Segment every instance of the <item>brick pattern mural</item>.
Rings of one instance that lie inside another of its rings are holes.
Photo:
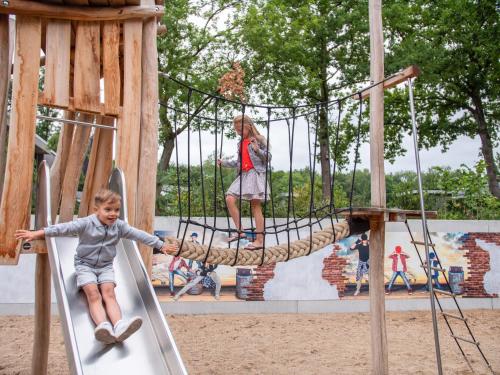
[[[339,295],[339,297],[343,297],[345,291],[346,283],[348,279],[344,274],[344,270],[347,265],[348,261],[347,257],[339,257],[336,252],[340,250],[340,245],[336,244],[334,246],[334,250],[330,256],[324,258],[323,263],[322,277],[329,282],[330,285],[336,285]]]
[[[247,288],[247,301],[263,301],[264,299],[263,292],[264,294],[264,285],[270,280],[274,277],[274,271],[276,264],[274,263],[268,265],[260,266],[256,267],[253,271],[253,277],[250,284]]]
[[[490,254],[479,246],[477,245],[476,240],[482,240],[490,243],[494,243],[500,246],[500,233],[474,233],[470,232],[465,234],[459,239],[464,243],[460,250],[464,250],[464,255],[467,259],[468,267],[468,276],[464,282],[464,295],[470,297],[499,297],[495,294],[491,295],[486,292],[484,286],[484,277],[487,272],[490,271]]]

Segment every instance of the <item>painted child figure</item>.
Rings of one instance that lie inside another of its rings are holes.
[[[78,235],[79,239],[74,261],[77,280],[77,287],[83,289],[88,302],[90,315],[96,325],[95,332],[95,338],[105,344],[111,344],[115,342],[122,342],[139,329],[142,324],[142,319],[138,317],[123,319],[120,307],[116,299],[114,289],[116,285],[114,276],[113,261],[116,255],[116,245],[121,238],[125,238],[143,243],[149,246],[162,249],[162,251],[175,250],[176,245],[166,245],[157,237],[130,226],[125,222],[119,219],[121,204],[121,197],[117,193],[102,189],[94,196],[95,214],[65,223],[56,224],[37,231],[16,230],[16,238],[29,241],[51,237]]]
[[[400,276],[406,285],[408,290],[408,294],[412,295],[412,289],[410,285],[409,281],[406,275],[407,269],[407,265],[406,261],[410,256],[403,252],[401,246],[396,246],[394,252],[388,256],[392,261],[392,269],[393,273],[387,288],[386,294],[390,294],[393,285],[397,277]]]
[[[226,195],[226,200],[228,209],[237,230],[236,234],[228,238],[228,242],[235,241],[246,237],[240,226],[240,213],[237,206],[238,199],[242,199],[250,202],[253,218],[254,216],[256,227],[256,239],[246,247],[246,249],[255,250],[262,249],[264,242],[264,219],[262,211],[261,203],[269,198],[270,191],[269,184],[266,185],[266,165],[270,162],[271,155],[268,150],[265,138],[259,133],[250,117],[246,115],[241,115],[234,118],[233,123],[234,128],[237,134],[242,137],[238,145],[238,156],[237,160],[226,160],[218,159],[217,164],[225,167],[238,168],[238,172],[241,165],[241,172],[228,189]]]
[[[364,233],[363,233],[360,240],[358,240],[349,248],[352,250],[358,250],[358,254],[359,258],[356,273],[356,290],[354,296],[360,295],[361,286],[364,275],[369,276],[369,245],[368,236]]]

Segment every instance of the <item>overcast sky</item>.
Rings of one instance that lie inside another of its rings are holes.
[[[479,160],[480,142],[479,137],[474,138],[460,137],[446,152],[442,153],[439,147],[420,151],[421,166],[424,171],[433,166],[449,166],[456,169],[462,164],[472,166]],[[283,170],[289,170],[289,147],[287,126],[283,123],[276,123],[271,126],[270,139],[272,158],[272,165],[274,169]],[[309,165],[308,134],[306,124],[297,124],[293,152],[293,169],[303,168]],[[403,141],[403,146],[407,151],[405,156],[398,157],[393,165],[386,161],[385,168],[387,173],[410,170],[414,171],[416,167],[412,136],[407,135]],[[214,135],[203,131],[201,143],[203,161],[214,152]],[[198,133],[191,132],[191,164],[200,164]],[[180,163],[187,164],[187,133],[183,132],[178,138],[179,152]],[[223,154],[227,157],[236,156],[237,140],[224,137]],[[357,167],[369,169],[369,143],[364,143],[360,150],[362,162]],[[175,162],[175,153],[170,161]],[[315,171],[319,171],[318,163]],[[351,152],[350,160],[354,159]],[[498,147],[495,152],[500,152]]]

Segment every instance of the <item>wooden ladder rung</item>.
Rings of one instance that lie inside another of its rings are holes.
[[[431,270],[439,271],[440,272],[444,272],[442,273],[446,272],[446,269],[444,268],[430,266]],[[427,269],[429,268],[425,265],[420,265],[420,267]]]
[[[451,292],[439,289],[433,288],[433,291],[436,293],[438,293],[450,296],[450,297],[454,297],[457,295]]]
[[[457,315],[445,312],[441,312],[442,315],[447,317],[455,319],[465,321],[463,322],[467,322],[468,319],[465,317],[464,317]]]
[[[413,244],[418,245],[425,245],[425,242],[419,241],[409,241]],[[431,247],[435,247],[435,244],[434,244],[430,242],[427,244]]]
[[[470,339],[465,338],[451,334],[452,337],[458,340],[459,340],[470,343],[474,345],[478,346],[481,344],[477,341],[474,341]]]

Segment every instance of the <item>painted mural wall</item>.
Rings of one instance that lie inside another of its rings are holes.
[[[222,284],[222,294],[233,294],[245,300],[329,300],[367,295],[369,288],[369,279],[358,266],[360,257],[365,257],[356,246],[361,240],[361,236],[351,236],[308,256],[263,267],[253,267],[242,270],[227,266],[219,266],[215,271]],[[432,241],[435,245],[435,257],[431,260],[434,266],[438,265],[437,258],[446,272],[433,272],[432,281],[435,287],[446,288],[445,276],[451,281],[456,291],[467,296],[476,297],[497,297],[500,293],[500,223],[491,221],[478,222],[448,221],[430,221],[429,225]],[[427,282],[427,277],[421,265],[420,257],[425,258],[424,246],[415,246],[403,223],[387,223],[386,231],[384,275],[388,289],[392,276],[398,275],[389,292],[399,292],[410,290],[414,292],[425,290]],[[154,286],[170,288],[173,279],[172,291],[176,293],[194,276],[199,265],[187,262],[180,272],[172,272],[182,263],[178,260],[174,262],[171,256],[160,254],[154,256],[153,281]],[[207,242],[209,238],[197,229],[189,227],[186,240],[195,240],[199,242]],[[410,222],[415,241],[423,241],[419,228],[420,222]],[[215,234],[214,243],[218,246],[226,246],[223,235]],[[270,238],[268,244],[276,243],[276,239]],[[308,231],[304,231],[301,238],[308,236]],[[166,235],[176,235],[171,229]],[[403,266],[401,257],[406,261]],[[189,236],[196,232],[196,237]]]

